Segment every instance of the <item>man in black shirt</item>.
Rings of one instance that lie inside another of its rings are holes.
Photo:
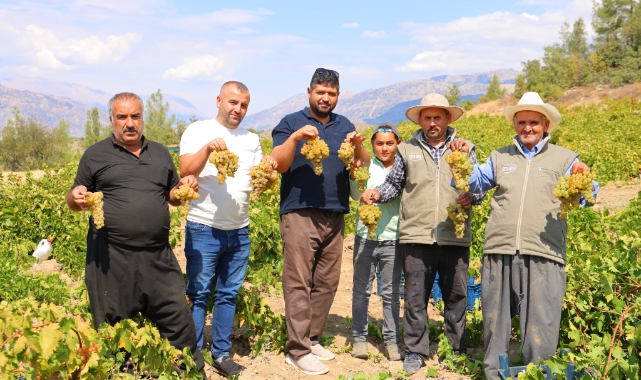
[[[109,101],[110,120],[113,131],[112,136],[89,147],[81,159],[73,186],[65,198],[71,210],[80,211],[88,208],[85,198],[88,192],[103,192],[104,226],[98,230],[91,217],[87,240],[87,252],[85,279],[95,328],[104,323],[113,325],[123,319],[131,318],[139,313],[155,322],[162,336],[178,349],[190,347],[199,370],[204,368],[204,360],[196,345],[195,330],[185,295],[185,288],[183,275],[169,244],[170,221],[168,204],[180,205],[174,192],[180,185],[187,184],[197,191],[199,186],[193,175],[179,179],[170,154],[163,145],[148,140],[144,137],[143,102],[136,94],[120,92]]]

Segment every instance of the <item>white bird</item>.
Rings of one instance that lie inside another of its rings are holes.
[[[42,239],[38,245],[36,250],[32,253],[32,256],[36,258],[38,261],[35,265],[42,262],[43,261],[47,260],[49,256],[52,251],[51,239],[49,238],[47,239]]]

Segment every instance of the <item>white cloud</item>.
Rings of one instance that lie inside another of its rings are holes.
[[[114,62],[121,61],[130,51],[133,45],[142,38],[138,33],[127,33],[120,35],[109,35],[103,39],[94,35],[80,39],[59,40],[52,30],[44,28],[30,23],[26,28],[22,40],[23,44],[34,48],[38,51],[37,56],[39,67],[68,70],[75,67],[62,63],[63,60],[87,64],[96,64],[107,61]]]
[[[386,32],[383,30],[381,31],[367,31],[362,34],[362,37],[367,38],[372,38],[377,39],[386,38],[387,36]]]
[[[157,9],[164,4],[164,0],[138,0],[134,1],[128,0],[75,0],[72,5],[79,6],[92,6],[100,8],[104,8],[122,13],[133,13],[131,12],[149,14],[152,10]]]
[[[171,68],[165,71],[162,76],[162,78],[183,81],[197,77],[215,80],[221,80],[223,76],[222,70],[225,66],[225,62],[221,59],[212,55],[188,56],[184,61],[184,63],[176,68]]]
[[[248,27],[238,27],[231,32],[232,34],[243,35],[253,34],[254,32],[254,30]]]
[[[225,41],[225,45],[240,45],[240,42],[238,41],[227,40],[229,41]]]
[[[343,28],[359,28],[360,26],[360,24],[353,22],[355,23],[344,23],[340,26]]]
[[[38,67],[45,69],[66,70],[71,70],[76,68],[75,66],[67,65],[58,60],[54,54],[51,50],[46,50],[46,49],[37,53],[36,56]]]
[[[253,10],[239,9],[224,9],[200,15],[185,16],[171,22],[171,26],[182,29],[206,29],[231,26],[248,23],[255,23],[263,20],[265,16],[273,14],[272,12],[263,8]]]
[[[531,20],[535,22],[537,22],[539,21],[539,17],[535,15],[531,15],[527,13],[522,13],[521,15],[526,18]]]

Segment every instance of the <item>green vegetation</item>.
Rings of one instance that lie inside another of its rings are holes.
[[[459,87],[454,83],[446,92],[444,95],[448,101],[449,105],[452,106],[457,106],[461,99],[461,93]]]
[[[53,238],[53,257],[63,265],[63,270],[77,281],[83,277],[88,213],[70,213],[64,202],[64,196],[72,184],[78,162],[74,162],[46,170],[43,178],[35,179],[29,175],[23,180],[13,177],[0,181],[0,278],[0,341],[7,342],[0,356],[0,373],[18,374],[69,377],[73,371],[80,378],[116,377],[123,355],[118,344],[121,338],[138,343],[123,348],[138,358],[153,352],[159,359],[139,370],[154,373],[167,370],[166,377],[176,376],[172,369],[179,361],[179,353],[171,350],[153,327],[140,319],[122,322],[120,326],[92,330],[86,291],[82,285],[72,289],[56,275],[43,276],[29,273],[28,268],[36,261],[30,255],[39,240],[46,237]],[[638,379],[641,347],[641,240],[641,218],[641,195],[615,216],[583,208],[569,212],[567,288],[561,325],[560,346],[572,350],[565,359],[551,358],[547,364],[562,368],[566,360],[572,360],[579,368],[592,367],[600,377],[614,379]],[[602,185],[611,181],[626,181],[638,175],[641,155],[636,148],[640,142],[641,117],[634,115],[641,107],[636,100],[608,101],[604,105],[561,109],[565,121],[552,135],[553,142],[576,151],[593,170]],[[236,321],[255,356],[266,350],[283,352],[286,338],[284,318],[270,310],[260,292],[280,292],[282,258],[278,219],[279,192],[266,191],[250,207],[252,251],[246,280],[253,285],[243,288],[238,300]],[[476,143],[478,160],[484,163],[492,150],[512,143],[513,129],[503,117],[481,115],[461,119],[455,123],[459,135]],[[445,356],[446,368],[480,379],[482,369],[479,357],[473,359],[454,355],[443,336],[443,323],[430,324],[430,338],[439,342],[439,355]],[[489,194],[482,204],[474,208],[472,257],[480,258],[489,210]],[[467,338],[469,346],[479,346],[482,341],[482,312],[475,310],[467,315]],[[181,239],[179,209],[173,209],[171,241],[174,245]],[[419,126],[405,121],[399,124],[400,135],[406,141]],[[372,376],[402,376],[389,374],[370,375],[359,374],[342,377],[368,379]],[[354,212],[347,216],[349,228],[353,230]],[[534,379],[538,374],[534,368],[524,377]],[[271,148],[271,140],[262,141],[267,153]],[[69,364],[67,369],[59,369],[65,359]],[[432,368],[427,373],[436,376],[436,369]],[[372,335],[380,335],[372,328]]]
[[[112,132],[112,128],[108,125],[103,126],[100,121],[99,111],[97,107],[93,107],[92,109],[87,111],[87,120],[85,126],[85,138],[83,144],[84,149],[86,149],[92,145],[110,136]]]
[[[635,82],[641,81],[641,5],[638,0],[605,0],[594,3],[592,23],[595,33],[594,42],[590,47],[587,42],[587,32],[585,22],[581,19],[576,20],[572,26],[565,22],[560,31],[560,42],[545,47],[544,56],[539,60],[532,60],[522,63],[527,81],[527,90],[539,92],[544,99],[557,99],[563,95],[563,91],[573,86],[593,84],[608,84],[613,87]]]
[[[494,74],[487,87],[485,95],[482,96],[478,99],[482,102],[485,102],[495,100],[500,98],[505,94],[507,90],[501,88],[500,84],[500,80],[497,74]]]
[[[6,125],[0,132],[0,167],[7,170],[16,171],[39,169],[46,165],[53,165],[67,162],[71,156],[69,147],[71,140],[67,121],[61,120],[58,126],[50,129],[43,125],[40,121],[29,118],[25,119],[21,114],[18,108],[14,106],[13,117],[8,120]]]

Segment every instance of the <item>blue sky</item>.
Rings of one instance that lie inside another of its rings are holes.
[[[33,76],[81,84],[111,93],[129,90],[146,96],[157,89],[186,98],[207,115],[216,116],[215,98],[223,81],[234,79],[244,82],[251,91],[250,114],[272,106],[297,93],[304,92],[316,67],[332,68],[340,73],[341,90],[361,91],[402,81],[448,74],[465,74],[503,68],[521,69],[521,61],[542,57],[544,46],[558,41],[558,33],[564,20],[572,23],[581,16],[590,25],[592,0],[444,1],[279,1],[245,1],[236,3],[211,1],[122,0],[11,1],[3,0],[0,4],[0,79],[18,75]]]

